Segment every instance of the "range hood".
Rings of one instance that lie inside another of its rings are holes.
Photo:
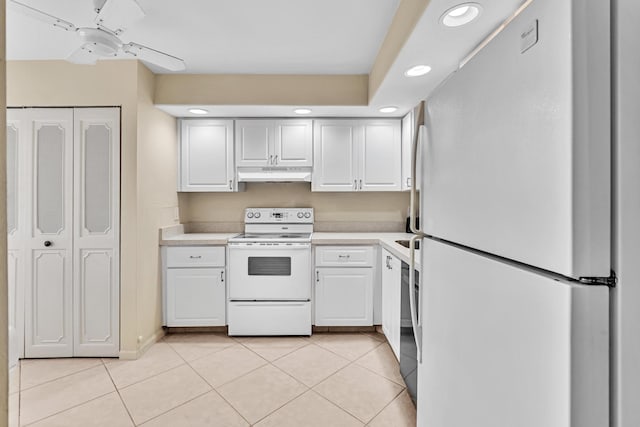
[[[311,168],[305,168],[301,167],[297,168],[275,167],[251,168],[247,168],[239,167],[237,170],[237,176],[238,182],[311,182],[312,170]]]

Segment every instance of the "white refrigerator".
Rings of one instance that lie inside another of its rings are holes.
[[[419,202],[422,229],[415,232],[422,239],[420,293],[413,322],[419,349],[417,411],[419,427],[601,427],[609,425],[609,292],[615,281],[611,269],[611,192],[610,43],[609,0],[534,0],[483,48],[434,91],[426,101],[424,133],[420,143],[422,175]]]

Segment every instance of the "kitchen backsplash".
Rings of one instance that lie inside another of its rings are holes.
[[[244,209],[248,207],[313,207],[315,211],[315,231],[404,231],[406,214],[409,203],[409,193],[395,192],[327,193],[310,191],[310,183],[248,183],[245,192],[233,193],[179,193],[180,222],[184,224],[186,232],[242,232]]]

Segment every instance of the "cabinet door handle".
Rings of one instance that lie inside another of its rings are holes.
[[[360,179],[359,182],[360,186],[359,184],[359,189],[362,190],[362,179]]]
[[[274,165],[277,165],[278,163],[278,155],[275,155],[274,158]]]
[[[269,158],[269,164],[272,165],[273,165],[273,155],[270,155]]]
[[[354,180],[354,189],[357,190],[358,188],[357,184],[357,180]]]
[[[390,258],[390,256],[386,256],[386,265],[387,269],[392,269],[390,265],[391,256]]]
[[[233,190],[233,180],[229,180],[229,190]]]
[[[221,282],[224,282],[224,271],[221,271]]]
[[[411,187],[411,178],[409,177],[407,177],[407,185],[406,183],[407,187]]]
[[[192,255],[189,257],[192,259],[200,259],[203,257],[200,255],[196,256]]]
[[[319,282],[319,270],[316,270],[316,281]]]

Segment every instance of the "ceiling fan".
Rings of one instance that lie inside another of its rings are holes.
[[[185,64],[182,59],[133,42],[123,43],[119,37],[129,26],[145,17],[145,13],[135,0],[93,0],[94,8],[96,15],[95,19],[96,27],[77,27],[69,22],[14,0],[9,0],[9,5],[17,11],[66,31],[75,32],[81,41],[81,45],[67,57],[67,61],[80,64],[95,64],[96,59],[114,57],[134,57],[143,61],[151,63],[171,71],[180,71],[185,69]]]

